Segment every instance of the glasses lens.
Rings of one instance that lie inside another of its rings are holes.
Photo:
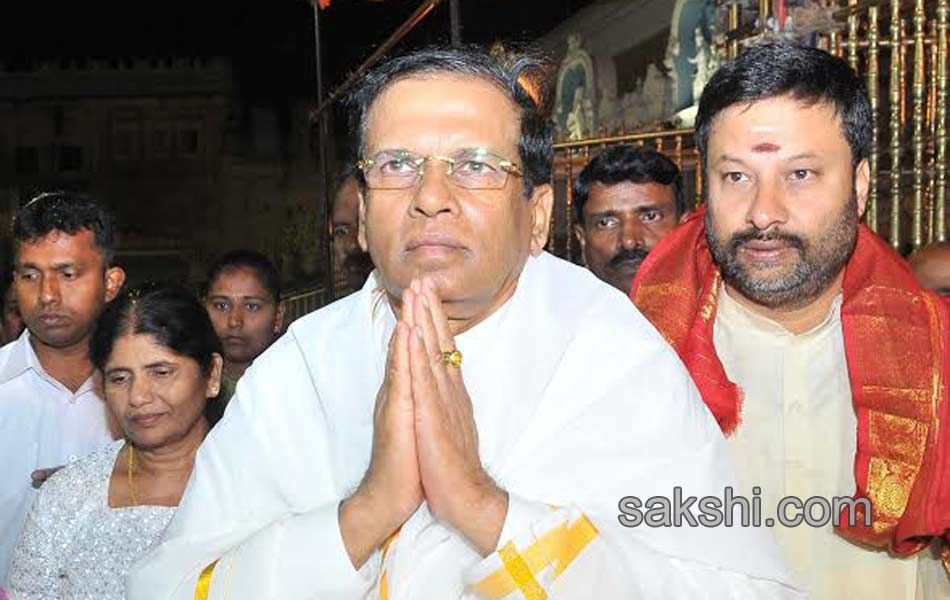
[[[453,157],[453,165],[450,172],[450,176],[453,182],[461,187],[469,189],[498,189],[504,187],[509,173],[502,167],[503,159],[483,150],[467,150]]]
[[[419,158],[409,152],[387,151],[375,155],[371,160],[370,168],[364,172],[368,187],[379,189],[402,189],[412,187],[417,179],[419,171]]]

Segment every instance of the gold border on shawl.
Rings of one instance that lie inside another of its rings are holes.
[[[950,350],[942,347],[941,330],[938,310],[932,297],[925,295],[924,300],[929,313],[932,354],[932,375],[931,408],[932,437],[938,440],[940,429],[939,406],[941,388],[943,384],[942,377],[941,360],[945,353]]]
[[[599,534],[597,529],[585,514],[569,525],[562,523],[545,534],[525,551],[519,555],[534,577],[550,564],[554,566],[553,579],[559,577],[573,561]],[[485,577],[475,585],[476,591],[483,597],[494,600],[506,597],[517,589],[524,591],[506,566]],[[509,542],[505,547],[514,545]]]
[[[380,600],[388,600],[388,573],[385,567],[385,561],[391,545],[400,534],[401,528],[399,528],[387,538],[382,547],[382,553],[381,562],[384,564],[378,581],[379,595]]]
[[[939,429],[938,406],[942,384],[940,364],[942,355],[938,312],[931,297],[924,295],[923,300],[928,312],[931,343],[931,371],[929,385],[929,415],[927,420],[919,420],[873,410],[869,410],[869,431],[872,453],[869,463],[867,490],[875,510],[872,528],[875,534],[887,534],[903,515],[920,471],[929,439],[935,439]]]
[[[548,596],[536,579],[533,572],[524,559],[519,553],[512,542],[508,542],[498,553],[506,571],[526,600],[547,600]]]
[[[216,560],[204,568],[199,577],[195,587],[194,600],[207,600],[210,593],[210,589],[213,573],[220,560]]]
[[[716,312],[716,308],[718,303],[718,296],[721,283],[721,273],[717,270],[714,275],[714,278],[708,294],[704,300],[700,312],[702,320],[707,323],[712,319]]]

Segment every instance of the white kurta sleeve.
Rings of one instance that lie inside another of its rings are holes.
[[[304,514],[291,516],[270,525],[224,555],[210,574],[209,599],[251,598],[250,590],[259,589],[255,593],[277,598],[312,598],[322,600],[350,599],[360,597],[375,584],[379,570],[379,552],[375,553],[361,569],[355,569],[350,561],[339,532],[338,507],[334,504]],[[267,557],[268,564],[262,566],[260,557]]]

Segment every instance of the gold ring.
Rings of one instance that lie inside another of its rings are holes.
[[[461,366],[462,360],[462,354],[458,349],[449,352],[443,351],[440,356],[440,361],[444,364],[453,366],[457,368]]]

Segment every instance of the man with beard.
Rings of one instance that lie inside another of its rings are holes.
[[[909,261],[920,284],[924,287],[931,290],[950,301],[950,241],[935,242],[918,250],[910,257]]]
[[[213,264],[208,273],[205,306],[224,349],[224,362],[221,391],[219,400],[226,403],[232,396],[238,380],[255,359],[270,346],[282,331],[285,307],[281,301],[281,283],[279,273],[273,263],[264,254],[249,250],[235,250],[224,255]]]
[[[754,47],[713,75],[700,101],[696,133],[708,184],[706,208],[663,241],[643,264],[630,296],[679,353],[729,441],[738,465],[740,489],[760,488],[764,507],[777,507],[780,497],[861,497],[872,509],[858,503],[853,526],[845,518],[838,525],[779,527],[772,530],[794,572],[816,600],[848,598],[899,600],[949,597],[950,585],[933,552],[941,550],[950,522],[950,445],[947,434],[950,322],[945,304],[917,284],[904,261],[859,221],[865,210],[869,184],[870,108],[862,81],[842,60],[817,49],[772,44]]]
[[[0,349],[0,455],[3,461],[3,476],[0,480],[0,584],[6,581],[13,549],[33,497],[31,475],[36,469],[49,470],[75,461],[112,440],[106,407],[96,393],[88,346],[97,319],[105,304],[115,298],[125,279],[123,270],[111,264],[116,239],[112,217],[100,206],[88,198],[64,192],[42,194],[18,210],[14,220],[14,274],[18,307],[29,332]]]
[[[576,219],[574,232],[579,242],[585,264],[600,279],[628,294],[634,277],[643,260],[654,246],[688,216],[680,171],[676,165],[665,156],[650,149],[633,146],[622,145],[607,149],[590,161],[574,182],[573,202]]]

